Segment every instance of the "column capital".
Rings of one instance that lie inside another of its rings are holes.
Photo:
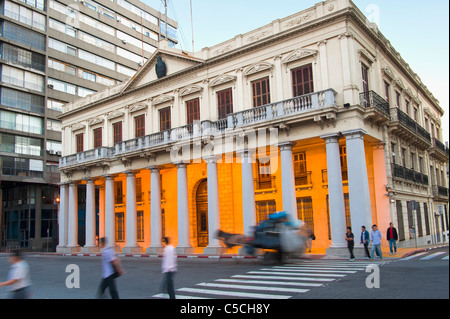
[[[154,165],[146,167],[146,169],[150,170],[152,172],[158,172],[162,169],[156,165]]]
[[[207,156],[202,159],[207,163],[217,163],[222,157],[222,155],[209,155],[211,156]]]
[[[342,132],[342,134],[346,137],[347,141],[349,139],[356,139],[358,138],[362,139],[367,133],[365,130],[361,129],[352,129],[354,130],[350,130]]]
[[[128,176],[126,177],[131,176],[135,176],[136,175],[135,171],[131,170],[128,170],[123,173],[125,174]]]
[[[110,179],[114,179],[114,176],[111,174],[104,174],[106,175],[102,175],[100,176],[106,179],[104,180]]]
[[[240,156],[242,157],[247,156],[251,156],[256,153],[256,150],[255,149],[251,149],[246,148],[242,149],[236,150],[236,154],[242,155]]]
[[[327,144],[328,143],[338,143],[341,136],[341,134],[339,133],[331,133],[333,134],[328,134],[320,136],[320,138],[325,140]]]
[[[280,151],[291,150],[292,150],[292,149],[296,144],[296,142],[281,142],[283,143],[278,143],[277,145],[280,149]]]
[[[172,164],[178,165],[177,166],[177,168],[186,168],[189,163],[186,163],[182,161],[180,162],[176,162]]]

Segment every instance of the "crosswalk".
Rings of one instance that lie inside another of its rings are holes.
[[[242,274],[237,274],[227,278],[221,278],[217,279],[212,282],[201,282],[192,287],[184,287],[176,290],[176,299],[237,299],[241,298],[264,299],[290,299],[297,295],[307,293],[313,289],[315,289],[358,272],[365,271],[367,266],[374,264],[382,265],[390,262],[388,261],[379,261],[375,262],[363,261],[356,261],[352,262],[336,260],[307,260],[294,264],[289,264],[270,267],[260,267],[262,269],[252,270]],[[153,298],[168,298],[167,294],[161,293],[153,296]]]
[[[435,253],[428,251],[423,252],[417,253],[407,257],[400,259],[403,261],[405,261],[413,259],[423,261],[436,260],[440,259],[441,260],[449,260],[449,256],[448,251],[444,251],[436,252]],[[446,257],[442,255],[447,254]]]

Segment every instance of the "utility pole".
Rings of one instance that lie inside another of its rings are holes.
[[[193,21],[192,4],[192,0],[190,0],[190,5],[191,21],[191,25],[192,41],[192,52],[195,52],[194,45],[194,32]]]
[[[164,0],[165,8],[165,36],[168,41],[168,31],[167,16],[167,0]]]

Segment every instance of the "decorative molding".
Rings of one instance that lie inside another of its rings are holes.
[[[284,25],[286,29],[287,28],[291,28],[297,26],[310,20],[315,17],[315,15],[313,11],[311,11],[301,16],[291,20]]]
[[[301,48],[296,50],[287,57],[283,62],[285,64],[286,64],[299,60],[309,57],[314,57],[315,59],[318,53],[318,51],[317,50],[309,49],[301,49]]]
[[[359,49],[361,50],[358,50],[358,54],[360,59],[364,59],[365,60],[371,64],[373,64],[375,62],[375,58],[371,57],[374,56],[367,51],[363,49]]]
[[[152,103],[155,105],[161,104],[166,102],[170,102],[174,100],[175,98],[176,97],[172,96],[161,94],[161,95],[154,99]]]
[[[235,76],[224,74],[223,74],[211,80],[210,85],[212,87],[214,87],[225,83],[232,82],[236,81],[237,77]]]
[[[118,111],[114,111],[110,112],[107,116],[107,119],[110,120],[120,117],[124,116],[124,112]]]
[[[261,62],[254,64],[249,67],[244,71],[244,75],[247,76],[260,72],[268,70],[272,71],[273,67],[273,64],[266,62]]]
[[[394,81],[397,86],[403,90],[405,89],[405,87],[402,80],[400,78],[396,78],[398,79],[394,79],[396,80]]]
[[[385,75],[391,79],[389,80],[394,80],[395,78],[395,76],[392,70],[388,67],[383,67],[382,70]]]
[[[104,122],[104,118],[102,117],[98,117],[90,119],[88,124],[90,125],[88,126],[92,126],[97,124],[102,123]]]
[[[179,95],[180,97],[188,95],[195,93],[200,92],[203,90],[203,87],[196,85],[189,85],[179,90]]]
[[[259,32],[252,35],[248,37],[246,41],[249,43],[255,42],[260,40],[266,37],[271,35],[273,33],[269,30],[264,30],[266,31]]]
[[[86,125],[84,124],[78,123],[73,125],[72,125],[71,129],[73,132],[76,131],[83,129],[85,129]]]
[[[130,114],[141,110],[149,108],[148,107],[148,103],[143,102],[142,104],[142,102],[137,104],[131,105],[130,104],[128,111]]]
[[[230,45],[226,45],[226,46],[219,48],[213,51],[213,55],[215,56],[223,54],[232,50],[234,48]]]

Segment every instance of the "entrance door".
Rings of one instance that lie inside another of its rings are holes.
[[[203,180],[198,187],[196,196],[197,210],[197,238],[199,247],[206,247],[208,244],[208,201],[207,184],[207,180]]]

